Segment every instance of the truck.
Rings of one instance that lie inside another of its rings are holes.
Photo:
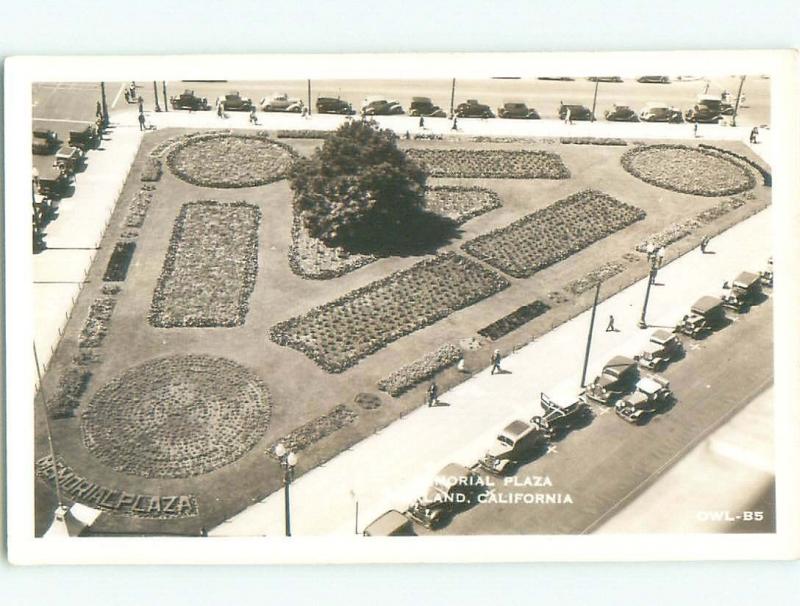
[[[86,124],[83,128],[69,131],[68,144],[71,147],[75,147],[84,152],[88,149],[96,147],[100,140],[100,135],[94,124]]]
[[[75,174],[83,165],[85,159],[85,155],[78,147],[62,146],[55,155],[53,166],[61,170],[68,176]]]
[[[615,405],[616,414],[630,423],[637,424],[642,422],[652,415],[660,411],[665,404],[673,399],[669,381],[660,375],[651,374],[641,378],[638,382],[634,392],[621,398]]]
[[[668,330],[658,329],[651,334],[649,342],[644,346],[641,352],[634,358],[641,367],[651,370],[657,370],[667,364],[680,355],[683,349],[682,343],[676,335]]]
[[[696,123],[718,123],[722,118],[722,101],[719,96],[703,94],[698,96],[693,107],[687,110],[684,115],[686,121]]]
[[[497,436],[495,441],[478,464],[487,471],[494,474],[502,474],[508,465],[526,458],[538,450],[547,442],[546,431],[541,427],[522,420],[515,420],[505,427]]]
[[[609,405],[630,387],[630,383],[637,377],[637,363],[633,359],[620,355],[612,358],[605,364],[601,372],[585,389],[583,393],[584,400],[588,403],[589,400],[605,405]]]
[[[695,339],[701,338],[716,329],[721,325],[725,318],[722,300],[718,297],[710,296],[703,296],[692,305],[688,314],[684,315],[680,322],[676,325],[676,332],[682,333]]]
[[[726,281],[723,285],[723,294],[721,298],[724,307],[740,312],[756,302],[761,292],[761,280],[759,274],[751,272],[743,271],[738,274],[731,283]]]

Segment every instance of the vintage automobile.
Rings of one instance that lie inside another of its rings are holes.
[[[531,417],[530,424],[543,432],[548,440],[555,439],[564,433],[586,422],[591,415],[591,410],[578,395],[564,398],[553,398],[541,392],[540,401],[544,415]]]
[[[245,111],[249,112],[253,109],[254,105],[251,99],[247,97],[242,97],[238,91],[232,91],[227,93],[223,98],[217,100],[217,102],[223,104],[223,109],[227,111]]]
[[[63,167],[64,172],[68,175],[72,175],[82,167],[85,159],[85,155],[81,150],[76,147],[64,146],[59,149],[55,156],[53,166],[57,168]]]
[[[298,98],[291,98],[285,93],[275,93],[270,97],[265,97],[261,99],[260,104],[262,110],[268,112],[276,112],[301,113],[304,107],[303,101]]]
[[[619,121],[636,122],[638,121],[638,117],[635,111],[627,105],[618,103],[615,103],[610,110],[605,110],[604,115],[605,119],[609,121]]]
[[[592,76],[587,78],[588,81],[596,82],[613,83],[619,83],[623,82],[622,78],[617,76]]]
[[[558,112],[559,118],[563,120],[566,118],[567,110],[570,110],[570,120],[589,121],[593,120],[593,115],[590,109],[584,105],[574,104],[565,104],[561,103],[559,107]]]
[[[540,116],[534,108],[529,108],[524,102],[506,102],[502,107],[498,108],[497,113],[498,117],[508,119],[540,119]]]
[[[84,128],[77,130],[69,130],[68,146],[75,147],[85,152],[86,150],[94,147],[99,143],[100,137],[96,127],[92,124],[87,124]]]
[[[722,118],[722,102],[720,96],[708,95],[698,95],[697,99],[694,106],[685,112],[684,117],[687,122],[706,123],[718,123]]]
[[[670,82],[669,77],[665,76],[642,76],[637,78],[637,82],[642,83],[652,83],[667,84]]]
[[[407,512],[408,516],[425,527],[431,529],[445,522],[448,517],[460,510],[470,506],[476,494],[483,490],[483,484],[480,478],[471,470],[459,464],[452,463],[447,465],[437,473],[425,494],[412,503]]]
[[[405,114],[403,107],[395,100],[390,100],[382,96],[368,96],[363,101],[361,109],[362,114],[368,116],[393,115]]]
[[[698,338],[709,333],[720,326],[725,317],[721,298],[710,296],[703,296],[694,303],[690,309],[690,313],[684,316],[676,327],[676,331],[684,334],[693,338]]]
[[[54,131],[47,129],[33,129],[32,134],[32,153],[36,155],[49,155],[58,147],[59,141],[58,137]]]
[[[171,107],[176,110],[183,110],[196,111],[209,110],[210,106],[206,97],[198,97],[193,90],[186,89],[179,95],[170,97],[169,99]]]
[[[759,272],[760,280],[763,286],[773,287],[773,260],[771,256],[767,262],[767,269],[763,270]]]
[[[56,167],[42,170],[37,179],[37,193],[50,199],[57,199],[62,197],[66,191],[69,182],[69,178],[62,168]]]
[[[432,100],[428,97],[413,97],[409,109],[408,115],[418,117],[446,117],[447,115],[445,111],[437,105],[433,104]]]
[[[605,405],[610,405],[618,397],[628,389],[637,375],[637,362],[625,356],[615,356],[605,364],[601,372],[591,383],[587,385],[583,393],[584,400],[588,403],[589,400]]]
[[[668,105],[660,102],[651,102],[646,104],[639,113],[639,120],[646,122],[661,122],[680,123],[683,119],[680,109]]]
[[[533,425],[521,420],[515,420],[503,429],[497,436],[495,441],[484,456],[478,462],[480,466],[490,473],[501,474],[510,463],[519,461],[530,455],[547,442],[546,433],[542,427]]]
[[[738,274],[732,282],[725,282],[723,285],[723,294],[721,298],[723,306],[734,310],[740,312],[747,307],[755,303],[761,291],[761,282],[760,275],[752,272],[745,271]]]
[[[643,348],[640,354],[634,357],[640,366],[652,370],[657,370],[667,364],[680,354],[683,347],[681,341],[674,333],[662,329],[658,329],[651,334],[649,342]]]
[[[621,398],[615,405],[615,411],[618,416],[631,423],[638,423],[660,410],[662,406],[673,398],[669,382],[666,378],[651,373],[638,381],[634,392]]]
[[[477,99],[468,99],[467,101],[459,104],[455,109],[455,115],[461,118],[494,118],[495,116],[491,109],[488,105],[480,103]]]
[[[327,97],[319,97],[316,101],[316,112],[322,114],[330,114],[351,115],[356,113],[351,104],[350,103],[339,98]]]
[[[380,516],[366,527],[363,532],[363,536],[415,536],[412,522],[403,514],[395,510],[389,510]]]
[[[549,81],[574,81],[575,79],[571,77],[567,77],[546,76],[542,77],[537,77],[538,80]]]

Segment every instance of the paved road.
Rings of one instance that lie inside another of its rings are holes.
[[[368,522],[390,508],[401,509],[424,491],[431,477],[449,461],[470,465],[481,456],[498,431],[514,418],[527,418],[540,413],[538,398],[541,390],[551,395],[578,392],[581,358],[589,317],[588,311],[567,322],[505,360],[509,374],[490,376],[486,370],[441,396],[447,406],[420,409],[301,478],[293,485],[293,533],[300,535],[317,535],[352,531],[356,500],[363,521]],[[771,253],[770,228],[771,209],[767,209],[712,240],[714,254],[701,255],[697,249],[659,271],[659,285],[652,294],[647,318],[651,325],[672,326],[697,297],[717,291],[714,286],[746,268],[758,270]],[[642,280],[600,304],[597,311],[601,327],[595,334],[588,375],[593,376],[612,355],[637,353],[649,333],[636,328],[646,285]],[[215,529],[212,534],[245,536],[283,533],[283,496],[276,492]],[[602,332],[602,325],[609,314],[615,315],[620,332]],[[594,456],[594,443],[589,441],[580,456],[589,460]],[[629,429],[617,423],[614,427],[620,432]],[[705,420],[710,426],[717,422],[717,417]],[[616,495],[619,500],[628,492],[624,490]],[[325,509],[318,506],[324,497]],[[671,454],[663,452],[665,462]]]

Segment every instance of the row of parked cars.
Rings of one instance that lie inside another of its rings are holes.
[[[366,536],[413,534],[412,520],[430,529],[439,526],[456,513],[472,505],[486,484],[478,475],[479,469],[494,475],[503,475],[521,463],[529,461],[545,452],[549,443],[560,438],[573,429],[587,425],[594,416],[589,405],[612,406],[617,416],[632,424],[641,424],[654,415],[666,410],[676,401],[669,380],[656,372],[683,356],[684,349],[678,333],[694,339],[703,338],[724,324],[725,307],[739,313],[762,299],[762,286],[773,287],[773,269],[771,258],[765,270],[758,272],[741,272],[733,280],[724,283],[721,296],[704,296],[697,300],[672,331],[661,329],[655,330],[642,350],[632,358],[620,355],[612,357],[589,385],[571,397],[553,398],[543,393],[539,394],[542,413],[527,420],[515,419],[500,432],[486,452],[472,467],[451,463],[437,473],[427,491],[412,503],[404,513],[394,510],[387,512],[365,529]]]
[[[700,95],[693,107],[683,112],[678,108],[659,102],[650,102],[637,113],[627,104],[617,103],[604,113],[605,120],[614,121],[681,122],[685,120],[691,122],[716,123],[734,111],[729,99],[712,95]],[[481,103],[476,99],[469,99],[453,108],[454,115],[459,118],[539,119],[540,115],[537,110],[520,101],[506,102],[494,112],[489,105]],[[398,101],[382,96],[369,96],[364,99],[359,112],[365,116],[406,115],[406,110]],[[306,108],[302,99],[291,97],[285,93],[276,93],[270,96],[262,98],[258,105],[262,111],[273,112],[302,113]],[[412,97],[407,114],[415,117],[444,118],[449,114],[429,97]],[[195,111],[210,110],[211,106],[207,98],[198,96],[190,89],[170,98],[171,108]],[[316,113],[328,114],[351,115],[358,113],[349,102],[334,97],[319,97],[316,101]],[[215,107],[221,105],[225,111],[252,111],[256,106],[254,100],[243,96],[237,91],[232,91],[216,100]],[[594,120],[593,111],[584,105],[561,103],[558,109],[559,119],[565,119],[569,113],[570,120]]]

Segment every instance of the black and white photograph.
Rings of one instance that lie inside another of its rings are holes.
[[[8,409],[10,557],[24,563],[128,561],[143,552],[179,563],[214,563],[244,542],[237,561],[525,561],[554,559],[796,558],[797,437],[796,360],[780,349],[796,337],[793,277],[798,192],[789,159],[797,157],[797,63],[789,51],[683,53],[314,56],[276,61],[254,57],[24,59],[6,64],[7,176],[6,259],[24,259],[25,267],[7,268],[8,383],[16,398]]]

